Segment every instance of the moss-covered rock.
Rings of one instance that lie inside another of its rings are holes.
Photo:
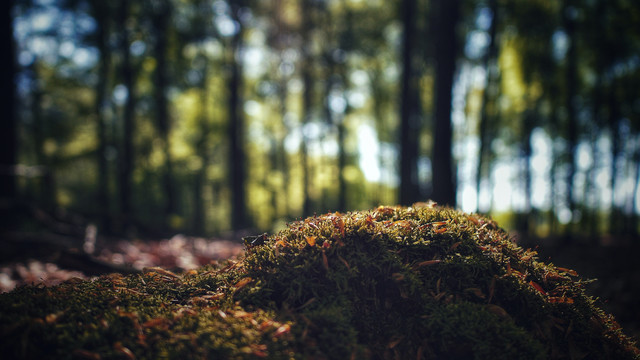
[[[92,281],[70,281],[55,287],[28,286],[0,296],[0,353],[5,358],[47,358],[124,359],[191,358],[235,359],[261,358],[284,359],[426,359],[430,358],[457,359],[640,359],[638,350],[611,317],[599,309],[584,291],[584,283],[574,271],[537,261],[535,251],[522,249],[511,242],[507,234],[489,219],[427,204],[417,204],[412,207],[380,207],[371,211],[317,216],[290,224],[288,228],[274,235],[247,238],[246,255],[239,261],[231,261],[178,275],[162,269],[148,269],[141,275],[108,275]]]

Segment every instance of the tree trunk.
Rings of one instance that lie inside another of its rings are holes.
[[[549,174],[550,178],[550,208],[548,220],[551,234],[558,234],[558,200],[557,187],[558,161],[558,157],[555,144],[556,140],[555,138],[558,133],[558,129],[557,125],[558,121],[557,113],[559,107],[557,99],[556,92],[552,90],[550,94],[551,99],[551,116],[549,120],[549,134],[551,142],[550,151],[551,166]]]
[[[289,93],[288,86],[291,76],[288,72],[280,71],[277,80],[278,88],[277,93],[279,114],[283,120],[281,125],[283,130],[279,129],[275,130],[273,136],[273,147],[272,165],[273,171],[281,174],[283,181],[272,183],[272,201],[274,214],[274,218],[277,220],[283,217],[288,218],[291,213],[291,204],[289,198],[289,184],[290,180],[288,158],[284,142],[286,135],[290,133],[289,125],[284,120],[288,111],[287,101]],[[270,46],[279,52],[279,66],[287,61],[285,50],[290,44],[289,37],[292,33],[285,20],[285,7],[282,0],[278,0],[273,3],[274,9],[276,26],[270,37]],[[279,211],[284,202],[284,212]]]
[[[633,156],[634,172],[635,170],[634,184],[635,184],[631,201],[632,201],[631,224],[631,236],[637,238],[639,234],[639,220],[640,208],[637,200],[640,195],[640,144],[636,142]]]
[[[285,146],[285,139],[286,135],[282,135],[278,132],[275,147],[276,156],[274,160],[274,169],[282,173],[282,188],[278,189],[274,188],[273,191],[275,195],[274,202],[274,209],[276,218],[280,218],[282,216],[289,217],[291,213],[291,203],[289,199],[289,184],[290,180],[288,155]],[[279,97],[279,112],[281,115],[282,119],[286,119],[287,109],[288,81],[289,81],[288,76],[283,75],[279,82],[278,99]],[[285,212],[282,214],[278,213],[278,201],[284,201],[285,205]],[[290,131],[288,124],[283,120],[284,134],[288,134]]]
[[[596,25],[592,32],[594,49],[599,49],[595,54],[595,69],[596,78],[592,94],[592,110],[591,135],[590,143],[593,162],[586,175],[587,183],[584,196],[586,205],[591,205],[591,209],[584,211],[586,215],[583,228],[589,230],[592,245],[598,245],[600,236],[602,232],[600,225],[600,213],[603,206],[598,185],[596,179],[597,172],[602,166],[603,161],[598,149],[598,140],[602,136],[601,131],[607,127],[604,115],[607,109],[605,94],[607,85],[605,79],[606,69],[612,62],[615,53],[611,39],[607,36],[607,32],[602,33],[609,18],[609,0],[597,0],[594,15],[596,19]]]
[[[200,157],[201,163],[201,167],[195,173],[193,193],[194,198],[193,211],[193,222],[192,231],[198,235],[202,235],[206,233],[206,228],[205,224],[207,216],[207,208],[203,196],[203,190],[205,186],[209,161],[209,153],[210,149],[207,145],[210,131],[209,120],[207,116],[207,111],[209,94],[208,89],[208,64],[205,63],[202,72],[202,82],[200,86],[200,100],[199,129],[199,137],[195,144],[196,150],[196,154]]]
[[[162,184],[165,196],[164,211],[165,219],[168,220],[170,216],[176,212],[175,193],[173,178],[172,162],[170,150],[170,127],[169,106],[167,98],[167,93],[169,85],[167,54],[168,43],[167,39],[169,35],[168,30],[171,18],[171,3],[167,0],[157,2],[156,9],[151,9],[154,13],[153,18],[153,26],[155,34],[155,38],[154,57],[156,61],[154,92],[155,108],[158,129],[162,142],[165,163],[162,171]]]
[[[229,128],[228,126],[230,144],[229,155],[229,173],[230,177],[232,198],[231,203],[231,223],[233,231],[243,229],[250,225],[247,218],[245,183],[246,173],[246,166],[244,116],[241,108],[242,74],[240,54],[243,44],[243,27],[239,24],[239,29],[233,37],[231,41],[230,56],[230,76],[228,80],[229,102]],[[238,0],[231,2],[231,9],[234,19],[240,24],[239,13],[241,7]]]
[[[401,205],[409,205],[420,200],[417,165],[418,161],[418,138],[420,127],[418,91],[416,71],[414,67],[414,62],[416,42],[416,20],[417,4],[416,0],[402,0],[403,41],[402,62],[403,70],[401,80],[400,117],[400,178],[399,201]]]
[[[100,210],[102,226],[107,229],[111,227],[109,218],[110,210],[108,183],[109,176],[107,158],[106,154],[108,145],[105,113],[104,111],[107,100],[108,85],[109,77],[109,70],[111,62],[111,51],[108,45],[110,10],[109,4],[99,0],[93,2],[93,7],[94,14],[97,24],[97,46],[100,53],[100,59],[98,67],[98,80],[95,90],[96,94],[95,101],[95,113],[97,125],[97,129],[98,147],[97,152],[98,174],[98,205]]]
[[[15,60],[15,47],[13,33],[13,23],[11,15],[13,7],[13,0],[2,1],[2,16],[3,20],[0,49],[8,61],[0,79],[2,106],[4,120],[0,121],[0,227],[4,229],[14,225],[12,208],[17,197],[17,192],[15,166],[17,162],[17,124],[15,103],[16,97],[15,77],[16,73]]]
[[[387,133],[385,125],[384,116],[383,105],[386,98],[386,92],[381,89],[382,85],[382,72],[379,67],[376,67],[370,75],[373,106],[373,115],[375,122],[375,128],[377,136],[377,140],[380,145],[380,150],[377,159],[377,165],[380,170],[380,177],[376,192],[372,195],[371,202],[377,205],[389,200],[387,196],[386,186],[385,155],[383,150],[382,152],[382,145],[385,140],[383,134]]]
[[[477,211],[487,211],[490,209],[480,209],[480,198],[482,187],[482,179],[486,176],[490,176],[490,172],[488,168],[490,164],[489,160],[490,156],[490,145],[493,139],[489,132],[491,120],[496,120],[490,118],[489,113],[490,111],[495,117],[496,113],[495,97],[497,93],[496,88],[498,84],[496,71],[497,67],[496,60],[497,62],[498,47],[496,42],[496,38],[498,21],[498,7],[497,0],[490,0],[489,5],[493,15],[492,21],[489,30],[489,43],[488,48],[483,60],[486,76],[486,81],[482,99],[481,112],[481,117],[479,127],[479,138],[480,146],[478,155],[477,176],[476,180],[477,200]]]
[[[337,125],[338,135],[338,146],[339,150],[338,157],[338,172],[339,176],[338,181],[339,188],[337,209],[335,210],[342,211],[347,211],[347,184],[345,174],[345,170],[347,162],[346,145],[346,128],[344,122],[344,115],[341,115],[341,117],[338,121]]]
[[[346,149],[346,145],[347,129],[345,125],[345,118],[351,112],[351,108],[347,101],[345,108],[342,113],[335,117],[333,123],[337,126],[338,138],[338,198],[337,211],[348,211],[347,194],[347,182],[345,173],[348,155]],[[344,24],[345,28],[340,35],[339,48],[346,52],[351,51],[354,45],[354,32],[353,25],[355,21],[353,12],[343,0],[342,5],[345,13]],[[342,96],[346,98],[345,94],[350,86],[346,69],[346,59],[334,65],[340,82]],[[328,101],[328,95],[325,100]],[[329,96],[330,90],[327,93]]]
[[[611,137],[611,152],[612,154],[610,171],[611,207],[609,215],[609,229],[611,234],[620,234],[621,223],[620,218],[621,213],[615,203],[616,193],[618,185],[617,177],[618,175],[618,162],[621,156],[623,146],[620,131],[620,117],[616,94],[619,84],[613,79],[609,92],[608,101],[609,114],[608,119],[608,124]]]
[[[532,155],[531,137],[536,118],[538,118],[539,103],[537,101],[533,108],[525,111],[523,115],[522,153],[523,172],[524,192],[525,205],[519,226],[519,230],[523,235],[528,236],[531,228],[535,229],[535,223],[532,228],[532,221],[534,221],[533,212],[533,208],[531,203],[532,195],[532,161],[531,163]]]
[[[301,73],[304,90],[303,89],[302,110],[302,131],[301,154],[301,164],[303,172],[303,197],[302,216],[311,216],[312,208],[310,193],[312,172],[310,168],[305,127],[309,122],[311,118],[313,91],[313,81],[311,71],[312,67],[310,31],[313,27],[310,1],[302,1],[301,10],[302,27],[301,34],[303,39],[302,50],[302,75]]]
[[[576,171],[576,161],[575,152],[577,145],[577,118],[576,107],[574,103],[577,95],[577,36],[576,34],[574,14],[571,10],[573,6],[573,0],[565,0],[563,8],[563,24],[569,43],[567,53],[565,73],[565,89],[566,93],[565,100],[565,106],[567,110],[567,118],[566,137],[567,141],[568,169],[566,179],[566,187],[567,191],[566,198],[567,205],[573,217],[575,213],[576,207],[573,198],[573,184]],[[567,226],[567,231],[571,231],[571,226]]]
[[[1,36],[2,42],[0,46],[3,51],[4,57],[8,60],[8,64],[5,63],[5,68],[1,73],[2,99],[3,119],[0,123],[0,200],[13,200],[16,193],[16,186],[14,166],[16,165],[17,158],[16,123],[17,125],[15,104],[16,96],[15,76],[16,72],[15,63],[15,47],[13,35],[13,24],[11,13],[13,6],[13,0],[2,1],[3,31]]]
[[[130,33],[127,23],[130,17],[130,3],[126,0],[121,0],[120,9],[119,25],[122,30],[121,34],[120,45],[122,59],[121,72],[122,80],[127,91],[127,97],[124,106],[123,117],[122,144],[120,153],[118,157],[119,163],[120,210],[123,224],[125,227],[131,223],[132,217],[132,203],[131,199],[132,189],[132,177],[134,162],[134,150],[133,148],[135,105],[136,107],[134,70],[131,59],[130,46]]]
[[[456,181],[453,169],[451,107],[453,83],[456,64],[457,44],[456,27],[459,16],[459,1],[439,0],[434,4],[437,8],[435,13],[437,17],[437,29],[435,43],[436,47],[435,52],[436,71],[435,86],[435,122],[433,160],[433,194],[432,199],[439,204],[455,206],[456,202]]]
[[[33,119],[32,131],[34,143],[35,155],[35,159],[38,165],[44,169],[42,176],[38,179],[37,186],[38,201],[45,211],[53,211],[56,205],[55,193],[56,191],[54,181],[54,173],[50,157],[46,153],[44,148],[48,129],[43,106],[44,91],[41,87],[41,81],[37,81],[39,74],[39,62],[35,61],[30,66],[33,75],[32,102],[31,107]]]

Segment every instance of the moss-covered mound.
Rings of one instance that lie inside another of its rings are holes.
[[[162,269],[147,269],[143,275],[108,275],[92,281],[70,281],[56,287],[30,286],[0,296],[0,353],[3,358],[51,358],[118,359],[197,358],[228,359],[262,358],[285,359],[454,359],[640,359],[640,354],[610,315],[604,314],[584,292],[584,282],[571,270],[537,262],[535,251],[518,248],[492,220],[444,208],[415,204],[412,208],[380,207],[372,211],[318,216],[290,224],[289,228],[275,235],[246,238],[247,248],[245,258],[178,275]]]

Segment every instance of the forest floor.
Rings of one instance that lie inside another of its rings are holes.
[[[71,278],[89,279],[102,273],[117,272],[135,273],[146,267],[156,266],[178,272],[189,270],[217,261],[240,256],[243,250],[243,246],[237,235],[234,240],[176,235],[170,238],[158,240],[90,239],[71,251],[52,250],[31,245],[19,246],[14,242],[10,252],[15,256],[1,256],[0,261],[0,293],[10,291],[17,286],[42,283],[48,286],[52,286]],[[640,244],[610,246],[558,245],[548,240],[528,240],[521,245],[537,249],[541,261],[573,269],[586,279],[597,279],[586,286],[590,294],[598,298],[599,306],[615,316],[627,335],[632,336],[636,341],[640,341],[640,314],[637,310],[637,305],[640,300],[640,263],[638,259]]]
[[[146,267],[160,267],[177,272],[191,270],[216,261],[237,257],[243,252],[243,245],[238,241],[176,235],[168,239],[154,240],[129,240],[121,239],[99,240],[94,243],[84,243],[82,250],[72,248],[69,252],[59,249],[52,251],[41,251],[32,246],[20,249],[12,249],[13,253],[20,252],[14,259],[3,258],[0,262],[0,292],[7,292],[20,285],[41,283],[47,286],[52,286],[74,277],[85,279],[104,273],[114,272],[135,273]]]

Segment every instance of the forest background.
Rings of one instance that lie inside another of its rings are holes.
[[[632,254],[637,253],[640,205],[640,2],[632,0],[459,0],[214,0],[15,0],[3,2],[2,54],[11,61],[2,70],[2,117],[0,133],[0,193],[3,229],[19,230],[43,225],[42,218],[94,224],[99,233],[128,238],[169,236],[178,233],[204,236],[276,230],[288,221],[317,213],[366,209],[382,204],[409,204],[430,199],[469,211],[489,214],[527,243],[572,249],[555,255],[589,259],[587,269],[602,261],[628,267],[606,269],[614,278],[626,270],[628,282],[608,290],[612,295],[640,279]],[[637,299],[637,286],[622,301]]]

